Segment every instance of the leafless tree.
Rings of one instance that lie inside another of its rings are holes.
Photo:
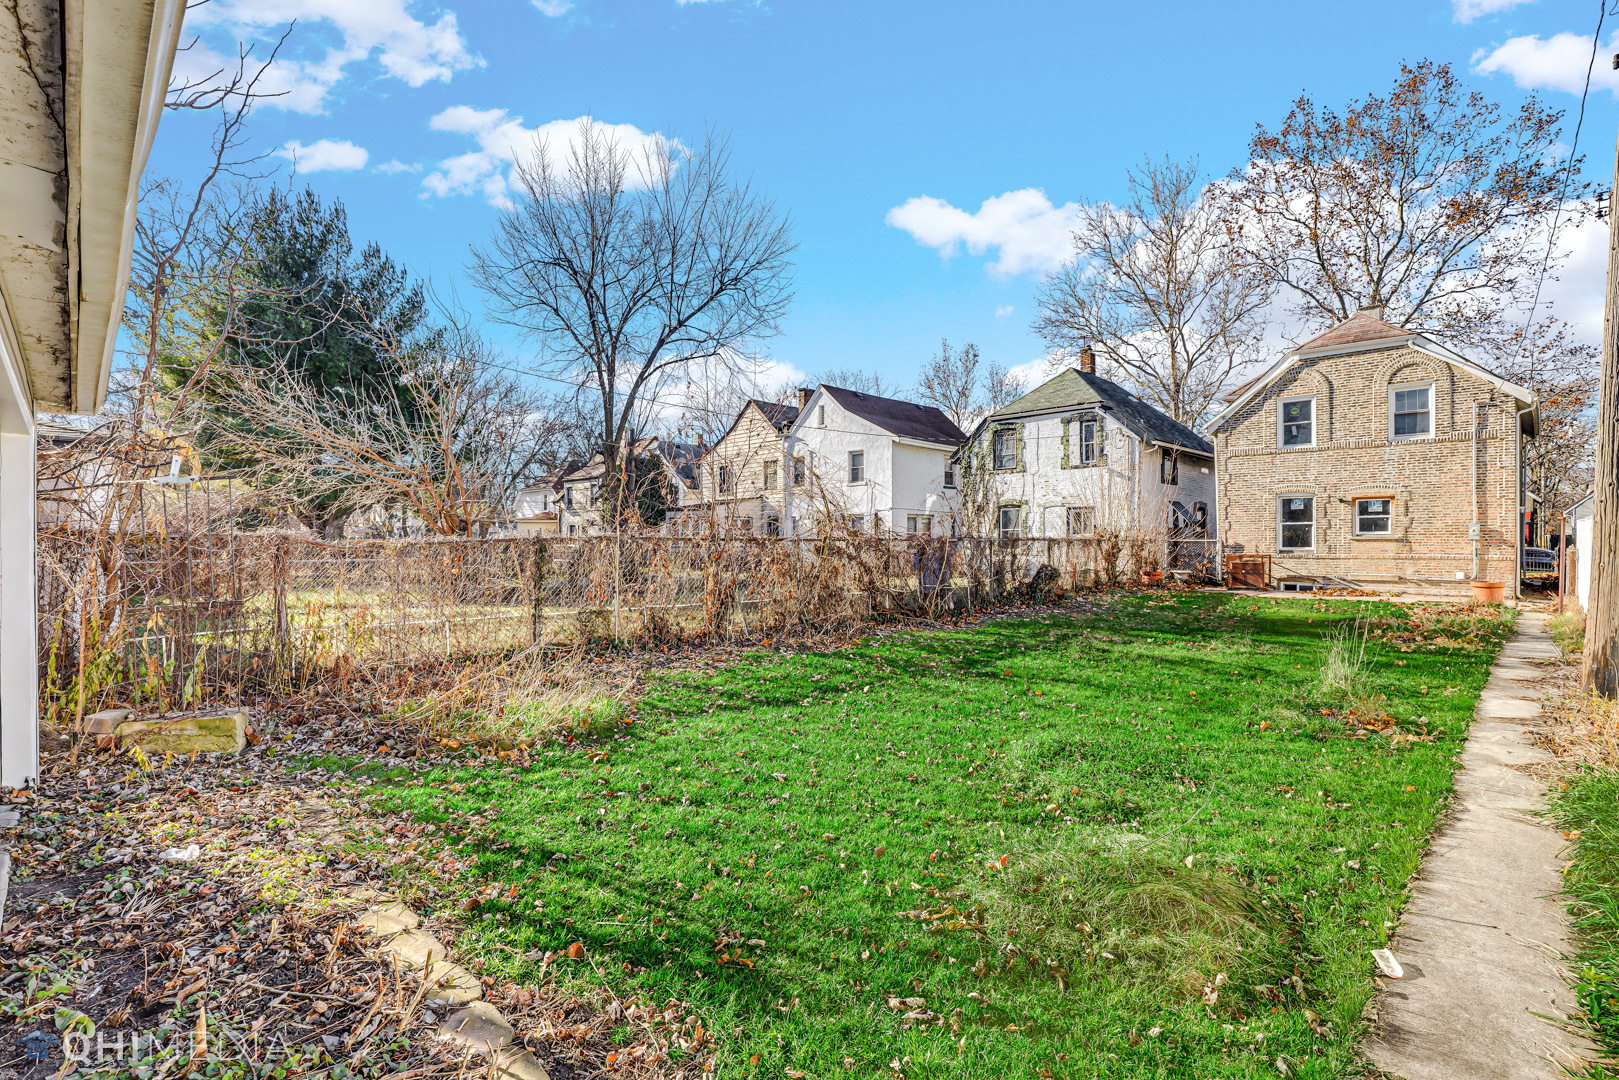
[[[1270,293],[1262,278],[1232,259],[1224,222],[1210,200],[1195,163],[1147,160],[1127,174],[1128,197],[1123,204],[1093,203],[1082,205],[1073,238],[1074,258],[1045,283],[1034,328],[1048,343],[1067,353],[1091,344],[1099,354],[1107,374],[1136,387],[1142,396],[1183,424],[1196,425],[1239,369],[1257,358],[1262,329],[1261,313]]]
[[[446,325],[421,340],[399,339],[389,326],[356,318],[350,328],[374,335],[374,347],[397,367],[399,378],[345,396],[323,393],[289,366],[217,365],[213,397],[247,422],[229,427],[222,436],[234,451],[258,460],[267,474],[294,477],[306,501],[339,498],[344,516],[364,511],[416,520],[429,534],[465,536],[500,521],[519,488],[555,456],[553,449],[568,420],[552,413],[531,385],[504,372],[481,337],[458,315],[443,311]]]
[[[885,381],[880,374],[860,369],[843,367],[823,370],[812,376],[811,382],[816,385],[824,384],[881,397],[892,397],[901,392],[899,386],[889,381]]]
[[[1525,460],[1531,483],[1540,500],[1538,511],[1549,525],[1557,527],[1560,513],[1584,496],[1592,478],[1596,431],[1594,408],[1599,379],[1596,348],[1572,339],[1567,325],[1553,318],[1539,320],[1531,330],[1517,325],[1504,340],[1503,359],[1497,364],[1498,374],[1535,392],[1539,399],[1539,435],[1524,444]]]
[[[565,156],[542,141],[517,168],[518,204],[502,217],[489,244],[473,248],[472,278],[488,295],[494,316],[528,333],[542,347],[542,373],[577,384],[595,403],[601,449],[613,473],[662,388],[677,383],[694,364],[746,356],[751,345],[774,334],[790,302],[789,257],[794,247],[787,222],[772,201],[732,175],[729,146],[713,134],[689,152],[674,140],[654,140],[638,152],[620,144],[603,127],[585,119]]]
[[[1514,113],[1462,88],[1450,66],[1426,61],[1402,67],[1389,94],[1353,101],[1341,115],[1301,95],[1277,131],[1260,127],[1251,139],[1248,163],[1221,192],[1228,228],[1252,265],[1282,288],[1310,330],[1344,320],[1363,306],[1383,306],[1386,319],[1497,355],[1516,320],[1511,316],[1548,262],[1547,230],[1567,198],[1579,198],[1587,188],[1566,183],[1582,163],[1558,161],[1561,115],[1530,96]]]
[[[918,402],[938,408],[963,430],[969,430],[984,416],[997,410],[1023,394],[1026,388],[1022,379],[994,362],[984,368],[980,349],[969,342],[954,350],[947,340],[941,340],[940,351],[926,362],[919,376],[915,392]]]

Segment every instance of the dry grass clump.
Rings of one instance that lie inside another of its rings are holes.
[[[1558,757],[1560,765],[1583,769],[1592,767],[1619,768],[1619,703],[1582,690],[1579,684],[1579,667],[1567,664],[1549,674],[1547,692],[1542,701],[1542,722],[1537,729],[1537,740]]]
[[[1554,642],[1562,652],[1565,658],[1570,658],[1578,655],[1582,652],[1585,629],[1586,615],[1578,603],[1574,602],[1568,611],[1555,616],[1548,621],[1547,628]]]
[[[432,738],[531,740],[560,737],[582,739],[596,738],[622,728],[629,720],[630,686],[622,681],[615,683],[588,670],[579,651],[563,653],[534,646],[496,664],[469,667],[448,686],[422,700],[405,705],[396,711],[396,719]]]
[[[1273,981],[1289,969],[1285,919],[1232,872],[1194,869],[1195,861],[1137,834],[1096,832],[1075,838],[1056,850],[1014,856],[990,872],[972,896],[974,915],[982,921],[988,941],[998,943],[1006,971],[1043,970],[1065,985],[1089,976],[1114,984],[1131,981],[1171,999],[1192,995],[1213,1006],[1228,983],[1248,988]]]

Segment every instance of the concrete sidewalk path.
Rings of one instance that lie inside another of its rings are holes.
[[[1504,647],[1483,693],[1460,760],[1453,819],[1437,834],[1421,868],[1391,949],[1406,971],[1403,980],[1383,979],[1377,1019],[1365,1048],[1370,1060],[1385,1073],[1408,1080],[1552,1080],[1569,1076],[1590,1045],[1559,1022],[1577,1010],[1562,958],[1571,951],[1566,910],[1560,898],[1563,837],[1537,813],[1545,807],[1545,785],[1511,766],[1551,760],[1551,755],[1531,744],[1528,734],[1540,713],[1539,694],[1528,684],[1544,671],[1529,661],[1558,659],[1559,652],[1545,631],[1545,615],[1520,611],[1517,634]]]

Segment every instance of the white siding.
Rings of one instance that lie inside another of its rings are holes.
[[[790,492],[789,518],[798,520],[800,533],[812,530],[815,519],[823,514],[860,516],[868,529],[876,516],[885,530],[904,531],[909,514],[932,514],[934,533],[948,533],[955,504],[953,493],[944,490],[944,474],[954,447],[903,439],[844,409],[833,399],[818,389],[785,439],[789,466],[794,457],[804,457],[810,475],[807,484]],[[864,453],[864,479],[858,483],[849,481],[850,454]]]

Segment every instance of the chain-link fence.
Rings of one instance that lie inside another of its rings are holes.
[[[882,611],[933,614],[1126,580],[1157,560],[1143,554],[1151,545],[1120,536],[1077,539],[890,538],[856,534],[824,538],[622,536],[451,540],[320,541],[290,534],[222,532],[148,534],[120,542],[113,576],[86,565],[106,552],[57,529],[41,539],[42,670],[49,690],[83,680],[124,700],[230,696],[367,677],[389,666],[496,656],[536,645],[577,646],[597,642],[641,646],[683,641],[813,637],[856,627]],[[103,592],[93,626],[83,618],[85,581]]]

